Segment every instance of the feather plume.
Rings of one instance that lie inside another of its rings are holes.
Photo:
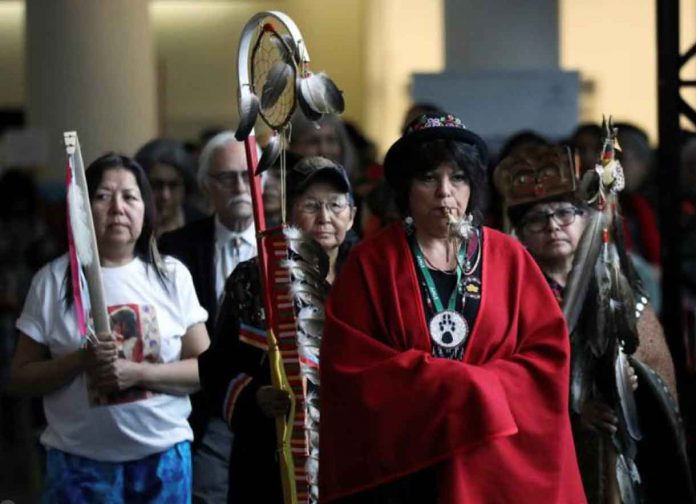
[[[641,278],[640,278],[626,249],[623,219],[622,215],[618,211],[614,213],[613,226],[613,231],[614,241],[620,261],[621,269],[625,276],[633,292],[633,299],[646,295]]]
[[[281,154],[282,148],[282,143],[279,135],[274,135],[263,149],[262,154],[256,169],[256,176],[264,172],[275,164]]]
[[[635,300],[634,293],[626,277],[619,266],[615,266],[612,271],[614,276],[612,280],[611,298],[610,302],[613,309],[613,324],[615,331],[617,340],[621,345],[624,352],[630,355],[636,351],[638,344],[637,320],[635,313]]]
[[[473,220],[473,214],[468,214],[459,219],[450,212],[447,213],[448,221],[448,237],[450,240],[455,239],[468,240],[474,231]]]
[[[314,110],[310,105],[305,95],[304,86],[303,81],[304,83],[305,78],[298,75],[296,78],[296,92],[300,108],[306,117],[311,121],[316,121],[320,120],[323,116],[323,114]]]
[[[67,195],[71,230],[76,250],[81,264],[86,267],[92,264],[94,260],[94,255],[90,243],[90,226],[87,215],[87,212],[91,211],[86,203],[80,190],[77,186],[74,179],[68,188]]]
[[[299,52],[298,47],[293,38],[290,34],[284,34],[280,37],[272,36],[271,40],[285,62],[290,65],[299,65],[300,63]]]
[[[570,394],[570,408],[578,415],[582,414],[583,408],[587,398],[587,393],[589,389],[589,383],[592,378],[592,357],[590,352],[586,351],[587,342],[585,336],[582,331],[578,329],[573,333],[571,355]],[[588,324],[588,328],[594,325]]]
[[[260,106],[258,97],[252,92],[240,97],[239,104],[239,111],[240,121],[235,133],[235,138],[240,142],[246,139],[254,127],[259,113]]]
[[[326,114],[343,113],[345,105],[342,93],[328,76],[324,72],[316,74],[311,74],[301,79],[300,84],[300,94],[310,109],[317,113]]]
[[[263,110],[268,110],[274,106],[286,88],[293,74],[293,67],[285,61],[278,61],[272,65],[267,75],[263,86],[260,104]]]
[[[563,312],[568,324],[569,332],[573,333],[577,324],[588,291],[588,287],[593,274],[602,245],[602,234],[605,218],[601,212],[592,211],[575,253],[571,272],[565,289],[563,303]]]
[[[319,398],[320,377],[319,379],[320,348],[325,316],[324,303],[328,290],[325,278],[328,268],[328,258],[319,244],[295,228],[286,228],[284,232],[289,251],[289,258],[282,264],[289,270],[291,277],[291,290],[294,299],[297,323],[297,344],[300,357],[300,372],[307,385],[307,392],[304,403],[305,411],[305,426],[309,447],[309,455],[305,464],[312,502],[317,502],[318,494],[318,453],[320,413]]]
[[[318,279],[322,280],[318,283],[323,285],[323,281],[328,273],[329,269],[329,262],[328,257],[319,244],[315,240],[307,238],[299,229],[293,227],[289,227],[284,231],[291,251],[298,256],[302,257],[304,261],[308,262],[317,268],[319,273]]]
[[[617,455],[616,466],[616,475],[622,504],[639,504],[641,501],[637,494],[636,487],[640,480],[637,468],[633,460],[620,453]]]
[[[619,349],[615,361],[615,376],[619,400],[622,413],[625,420],[629,435],[636,441],[640,440],[642,436],[638,422],[638,416],[634,393],[628,374],[628,361],[625,353]]]

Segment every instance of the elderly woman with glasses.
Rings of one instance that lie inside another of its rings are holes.
[[[271,387],[271,376],[265,341],[265,321],[263,313],[257,258],[238,264],[225,285],[225,294],[215,329],[212,347],[200,356],[199,367],[202,386],[218,405],[218,409],[229,424],[235,435],[229,467],[229,484],[228,503],[256,502],[274,504],[283,502],[274,423],[276,417],[286,415],[290,405],[288,393]],[[337,163],[321,157],[308,157],[301,160],[288,170],[286,182],[288,222],[318,242],[328,258],[329,268],[325,282],[332,283],[350,247],[350,233],[355,213],[350,184],[345,170]]]
[[[587,205],[577,185],[573,163],[568,150],[558,146],[533,146],[503,160],[496,169],[494,179],[505,200],[509,219],[519,239],[539,265],[559,304],[563,304],[570,275],[573,271],[575,255],[593,209]],[[595,287],[592,282],[585,298],[580,300],[583,312],[571,335],[573,357],[572,361],[573,391],[572,409],[579,410],[571,417],[579,462],[588,502],[596,503],[633,502],[626,496],[633,492],[645,492],[639,484],[631,485],[618,481],[615,443],[616,439],[626,439],[628,430],[626,420],[616,403],[612,386],[614,373],[613,346],[606,346],[613,336],[608,331],[601,335],[595,314],[598,310]],[[674,369],[661,327],[646,298],[639,293],[635,308],[638,318],[637,330],[640,343],[634,357],[656,371],[666,383],[659,382],[659,388],[668,389],[676,397]],[[637,375],[630,365],[628,371],[633,388],[637,388]],[[650,420],[647,434],[654,437],[658,431],[654,421]],[[671,468],[664,457],[654,457]],[[679,498],[674,501],[691,502]],[[558,338],[567,337],[559,333]]]
[[[486,144],[451,114],[431,113],[416,118],[386,154],[385,173],[405,222],[394,224],[355,247],[340,273],[328,298],[321,356],[320,499],[324,502],[359,503],[585,503],[574,452],[567,406],[569,349],[563,317],[535,263],[519,243],[505,235],[481,225],[486,183]]]

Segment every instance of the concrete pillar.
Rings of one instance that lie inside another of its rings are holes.
[[[555,141],[571,133],[578,120],[579,73],[559,70],[559,40],[558,0],[445,0],[444,18],[445,26],[446,70],[438,74],[414,74],[411,88],[413,101],[433,103],[460,116],[467,125],[486,139],[494,152],[511,136],[521,130],[532,129]]]
[[[45,134],[48,146],[46,179],[60,179],[64,173],[62,134],[63,130],[76,130],[79,136],[86,165],[103,153],[111,150],[130,155],[142,144],[157,134],[156,86],[153,38],[151,34],[147,0],[32,0],[26,2],[26,65],[28,126]]]
[[[445,41],[447,70],[536,69],[558,69],[559,59],[559,37],[558,0],[445,0],[445,22],[446,30]]]

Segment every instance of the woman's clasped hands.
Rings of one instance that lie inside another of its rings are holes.
[[[111,393],[128,389],[138,384],[140,373],[140,364],[120,357],[116,338],[113,333],[104,333],[97,335],[96,339],[89,339],[85,349],[85,361],[86,369],[91,385],[103,393]]]

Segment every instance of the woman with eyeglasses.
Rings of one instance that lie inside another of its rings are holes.
[[[580,199],[570,195],[562,199],[534,204],[531,208],[510,208],[510,215],[520,240],[538,263],[548,280],[556,297],[560,300],[560,293],[565,285],[572,267],[573,257],[585,227],[590,208]],[[520,219],[518,212],[524,215]]]
[[[538,263],[559,304],[563,304],[565,291],[582,235],[593,210],[586,203],[576,183],[574,165],[568,150],[558,146],[540,146],[526,149],[503,160],[496,168],[494,179],[499,190],[504,195],[509,219],[519,239]],[[594,313],[599,309],[595,304],[596,289],[591,285],[585,298],[581,302],[584,310],[571,337],[573,356],[573,377],[585,372],[589,384],[579,396],[582,400],[579,413],[571,416],[578,459],[587,498],[590,503],[621,503],[622,499],[613,440],[625,437],[627,428],[621,412],[610,406],[615,401],[607,372],[614,373],[614,362],[606,349],[609,336],[595,337],[598,332]],[[640,343],[634,357],[656,371],[665,381],[658,383],[676,397],[673,363],[659,322],[646,297],[638,292],[635,310],[638,317],[637,331]],[[629,380],[635,391],[639,380],[633,367],[628,366]],[[632,491],[646,492],[637,482],[633,490],[624,490],[624,497]],[[645,434],[655,436],[655,423],[647,423],[653,431]],[[584,342],[590,342],[591,351],[585,353]],[[556,337],[565,338],[565,334],[559,333]],[[675,499],[681,502],[692,501]]]
[[[256,502],[274,504],[283,502],[274,418],[287,414],[290,403],[288,394],[271,386],[271,376],[265,345],[265,324],[258,271],[258,262],[255,258],[238,265],[225,283],[225,294],[216,324],[212,346],[199,357],[199,371],[203,389],[208,392],[234,433],[234,439],[229,468],[229,482],[228,503]],[[355,213],[350,184],[345,170],[337,163],[321,157],[306,157],[288,169],[286,180],[288,223],[310,236],[319,244],[328,257],[329,268],[326,281],[332,283],[352,244],[351,233]]]
[[[564,333],[564,319],[535,263],[519,243],[508,236],[481,225],[485,198],[487,149],[484,141],[449,113],[431,113],[415,118],[385,156],[385,172],[403,219],[362,242],[351,253],[329,294],[321,351],[320,498],[322,502],[359,503],[458,503],[575,504],[585,502],[573,447],[567,404],[569,357],[568,341],[556,336]]]

